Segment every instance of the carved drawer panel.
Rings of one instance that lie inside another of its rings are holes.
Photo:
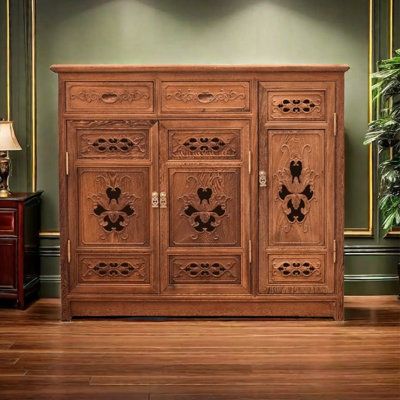
[[[16,210],[10,209],[2,209],[4,210],[0,210],[0,235],[15,235],[16,233]]]
[[[281,91],[268,91],[268,110],[267,115],[269,120],[316,120],[320,121],[326,119],[325,106],[325,93],[322,91],[289,91],[285,92]]]
[[[324,254],[306,254],[308,255],[288,254],[283,255],[282,254],[268,254],[267,271],[261,267],[259,273],[260,293],[273,294],[308,294],[329,293],[333,291],[333,268],[331,271],[327,270],[325,256]]]
[[[152,133],[156,126],[156,122],[152,120],[115,119],[115,120],[86,120],[71,120],[67,121],[67,127],[71,148],[76,148],[76,159],[97,159],[101,158],[105,159],[148,160],[150,157],[151,143],[156,133]],[[74,151],[70,150],[70,155],[74,156]]]
[[[202,284],[235,283],[239,283],[241,280],[241,265],[240,256],[218,256],[220,257],[207,256],[189,257],[175,256],[170,258],[169,270],[170,274],[170,283]]]
[[[325,82],[281,82],[277,83],[269,82],[262,82],[260,85],[260,93],[261,97],[260,110],[265,121],[275,122],[294,121],[300,122],[327,121],[329,116],[334,112],[333,108],[333,104],[328,101],[330,95],[334,90],[334,84]]]
[[[242,112],[250,111],[250,95],[249,82],[162,82],[161,107],[163,113],[178,112]]]
[[[111,113],[148,113],[154,111],[153,101],[154,95],[154,86],[153,82],[66,82],[66,112],[70,112]]]
[[[215,254],[211,255],[206,253],[196,255],[192,253],[190,256],[180,255],[172,255],[168,256],[168,272],[164,277],[162,282],[163,292],[166,294],[200,295],[205,294],[223,294],[248,293],[248,276],[247,271],[243,271],[242,259],[240,255],[219,255]]]
[[[170,246],[240,246],[241,209],[240,184],[240,168],[223,168],[211,170],[190,168],[183,170],[170,169],[170,186],[171,190],[169,202],[171,206],[170,223]]]
[[[80,255],[78,260],[79,270],[79,283],[86,283],[123,284],[128,283],[148,284],[150,280],[150,260],[149,255],[125,255],[119,254],[114,257],[107,255]]]
[[[92,168],[78,169],[78,184],[79,198],[78,213],[80,245],[124,245],[147,246],[150,241],[150,235],[149,206],[150,202],[149,193],[149,169],[144,167],[128,168],[108,168]]]

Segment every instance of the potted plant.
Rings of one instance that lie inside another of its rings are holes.
[[[397,49],[393,58],[378,62],[378,71],[371,75],[374,82],[372,89],[375,101],[379,102],[381,106],[377,119],[373,120],[369,125],[369,129],[366,134],[364,144],[377,143],[380,155],[385,149],[390,157],[383,158],[379,163],[379,171],[381,179],[379,191],[379,207],[382,217],[382,228],[386,232],[400,225],[400,49]]]
[[[400,225],[400,49],[397,49],[393,57],[378,63],[378,71],[372,74],[373,83],[372,88],[374,99],[380,105],[377,119],[373,120],[369,125],[369,129],[365,136],[364,144],[377,143],[379,154],[379,171],[381,180],[379,191],[379,207],[382,218],[382,228],[386,232]],[[398,265],[398,274],[400,280],[400,262]]]

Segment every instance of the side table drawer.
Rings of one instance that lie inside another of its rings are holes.
[[[16,224],[17,220],[16,215],[16,210],[14,209],[1,209],[0,212],[0,236],[15,235],[16,235],[17,231]]]

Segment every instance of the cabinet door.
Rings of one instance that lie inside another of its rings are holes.
[[[158,254],[158,209],[152,207],[152,192],[158,189],[157,124],[152,121],[124,120],[80,120],[67,122],[67,139],[70,164],[68,181],[69,227],[71,246],[70,285],[73,292],[96,293],[150,293],[158,291],[158,275],[156,266]]]
[[[229,294],[249,292],[249,268],[248,255],[249,223],[249,175],[248,168],[249,122],[241,120],[175,120],[162,122],[160,129],[160,161],[161,170],[160,199],[161,253],[160,262],[162,291],[167,294]]]
[[[10,238],[0,238],[0,289],[16,289],[17,285],[17,240]]]
[[[260,142],[259,163],[261,187],[259,191],[260,241],[259,294],[295,294],[332,293],[334,289],[334,190],[334,175],[335,143],[333,128],[334,112],[334,84],[328,83],[289,82],[284,83],[262,83],[260,89]]]

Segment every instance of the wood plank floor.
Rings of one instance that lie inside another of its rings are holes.
[[[237,320],[219,319],[146,320],[140,319],[76,320],[71,323],[59,322],[59,300],[42,299],[38,301],[25,311],[0,308],[0,399],[97,399],[164,400],[211,399],[215,400],[262,399],[347,400],[400,399],[400,301],[394,296],[346,297],[346,322],[322,320],[276,320],[242,319]]]

